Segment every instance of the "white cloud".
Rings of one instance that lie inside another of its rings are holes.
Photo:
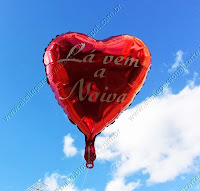
[[[78,188],[77,188],[72,184],[70,184],[66,186],[62,191],[79,191]]]
[[[109,160],[115,159],[115,157],[119,155],[119,153],[114,151],[111,146],[115,141],[116,138],[117,140],[117,135],[119,134],[114,135],[113,132],[111,135],[110,132],[107,136],[105,133],[107,132],[105,130],[104,135],[105,136],[100,136],[96,139],[95,144],[95,146],[96,150],[100,150],[99,154],[97,155],[97,159],[95,160],[106,160],[111,161]],[[103,142],[103,146],[102,144]],[[107,143],[109,144],[106,144]]]
[[[119,178],[115,179],[108,183],[106,187],[105,191],[132,191],[139,187],[140,186],[140,182],[139,181],[137,182],[131,182],[126,185],[123,178]]]
[[[77,154],[77,150],[76,146],[75,148],[73,144],[74,140],[70,135],[69,133],[68,135],[64,137],[64,145],[63,152],[65,153],[66,157],[72,157],[76,155]]]
[[[180,175],[195,169],[194,160],[200,156],[200,130],[199,125],[200,103],[200,86],[191,85],[187,85],[182,91],[175,95],[170,92],[170,91],[161,96],[156,98],[132,121],[128,119],[136,109],[134,108],[126,110],[116,121],[113,125],[107,128],[103,131],[101,136],[97,137],[97,142],[110,136],[118,129],[120,129],[119,135],[106,151],[107,154],[105,154],[100,158],[107,160],[107,155],[108,153],[108,158],[115,159],[116,167],[113,173],[113,180],[108,184],[106,189],[113,188],[119,184],[123,185],[123,179],[139,171],[150,176],[149,177],[146,183],[158,183],[170,181]],[[129,190],[130,185],[129,184],[124,186]],[[120,180],[122,182],[117,182],[116,180]]]
[[[174,63],[168,71],[169,72],[174,72],[180,65],[181,64],[183,63],[183,57],[182,59],[183,55],[183,53],[180,49],[178,52],[177,50],[175,61]],[[190,72],[186,69],[185,68],[185,73],[189,74],[188,73]]]
[[[58,189],[59,185],[58,185],[61,180],[65,178],[65,176],[61,176],[61,175],[57,173],[54,173],[49,176],[47,175],[46,174],[44,182],[47,186],[46,191],[55,191],[57,187]]]
[[[46,175],[44,182],[47,186],[45,189],[45,191],[54,191],[61,186],[62,186],[62,185],[65,181],[67,177],[68,176],[64,176],[57,173],[52,173],[54,174],[48,175],[50,176]],[[70,185],[66,185],[62,190],[63,191],[81,191],[73,184],[68,184]],[[82,191],[95,191],[95,189],[85,189]]]

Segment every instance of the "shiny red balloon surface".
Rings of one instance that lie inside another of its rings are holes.
[[[63,108],[71,122],[77,125],[80,130],[85,134],[86,138],[85,158],[87,162],[87,168],[93,168],[93,162],[96,158],[94,144],[95,136],[116,119],[120,113],[130,105],[135,96],[141,88],[145,80],[151,64],[150,62],[151,58],[149,50],[142,41],[135,37],[128,35],[121,35],[113,37],[100,41],[94,39],[84,34],[71,32],[55,37],[48,46],[44,55],[44,63],[46,67],[46,71],[48,82],[53,91],[58,102]]]

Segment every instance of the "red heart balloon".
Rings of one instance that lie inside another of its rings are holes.
[[[93,168],[93,162],[96,158],[94,144],[95,136],[100,133],[103,129],[114,121],[120,113],[130,105],[135,96],[141,88],[145,80],[151,64],[150,62],[151,58],[149,50],[142,41],[135,37],[128,35],[122,35],[114,37],[111,37],[102,41],[96,40],[84,34],[71,32],[55,37],[48,46],[44,55],[44,63],[46,67],[46,71],[48,82],[53,91],[58,102],[63,108],[71,122],[77,125],[80,130],[85,134],[86,138],[85,158],[87,162],[87,168]]]

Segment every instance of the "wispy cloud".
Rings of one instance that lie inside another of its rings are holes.
[[[175,71],[180,65],[181,64],[183,63],[183,54],[184,54],[182,50],[178,50],[180,51],[177,51],[175,61],[174,63],[168,71],[169,73],[170,71],[170,73]],[[185,73],[187,73],[188,75],[189,71],[190,70],[185,69]]]
[[[192,88],[195,87],[195,84],[198,79],[199,74],[196,72],[194,72],[193,79],[188,81],[188,85]]]
[[[73,145],[74,141],[74,140],[69,133],[68,135],[64,137],[64,145],[63,152],[65,153],[66,157],[72,157],[76,155],[77,153],[77,148]]]

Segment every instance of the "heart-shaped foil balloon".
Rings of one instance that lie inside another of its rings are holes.
[[[85,135],[86,146],[85,151],[86,166],[89,168],[93,168],[93,162],[96,157],[94,145],[95,136],[116,119],[122,111],[126,109],[131,103],[135,96],[139,91],[144,83],[151,64],[151,58],[149,50],[142,41],[135,37],[128,35],[121,35],[113,37],[100,41],[83,34],[71,32],[68,32],[53,39],[46,49],[44,56],[44,63],[46,67],[47,81],[54,92],[59,104],[62,106],[70,121],[78,126],[78,127]]]

